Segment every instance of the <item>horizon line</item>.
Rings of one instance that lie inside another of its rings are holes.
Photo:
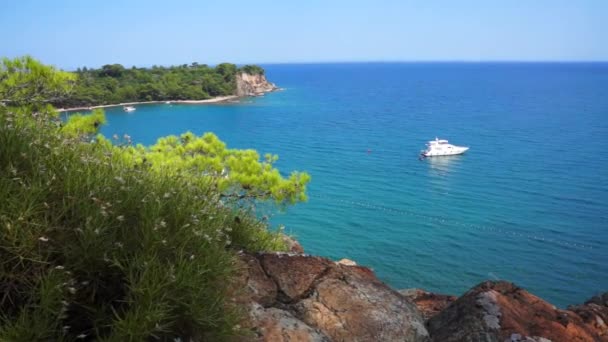
[[[344,64],[435,64],[448,64],[452,63],[473,64],[608,64],[608,60],[464,60],[455,59],[453,60],[355,60],[347,61],[349,60],[305,61],[295,61],[279,62],[275,61],[259,62],[223,62],[213,63],[195,62],[201,64],[205,64],[211,66],[216,66],[222,63],[231,63],[238,66],[251,65],[301,65]],[[121,64],[126,68],[135,66],[139,68],[150,68],[154,66],[168,67],[173,66],[179,66],[185,64],[189,65],[194,62],[185,63],[163,64],[151,64],[147,65],[143,64],[138,66],[113,62],[90,67],[85,65],[74,67],[65,68],[64,70],[81,68],[85,67],[90,68],[99,68],[104,65]]]
[[[447,60],[350,60],[343,60],[311,61],[296,61],[280,62],[276,61],[270,62],[259,62],[233,63],[238,65],[255,64],[360,64],[383,63],[473,63],[532,63],[608,63],[608,60],[505,60],[475,60],[457,59],[451,60],[445,59]]]

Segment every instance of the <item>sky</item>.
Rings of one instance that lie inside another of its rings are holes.
[[[608,0],[375,0],[317,0],[295,1],[284,0],[226,1],[184,0],[121,0],[52,0],[0,0],[0,56],[13,57],[29,54],[45,62],[68,70],[82,66],[97,67],[105,64],[118,63],[128,66],[174,65],[195,62],[213,64],[222,62],[255,63],[357,62],[362,61],[608,61]]]

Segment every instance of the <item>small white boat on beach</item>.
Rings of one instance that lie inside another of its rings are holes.
[[[421,151],[421,157],[446,156],[463,154],[465,152],[470,148],[449,144],[447,140],[440,139],[436,138],[436,139],[428,142],[426,150]]]
[[[171,104],[171,101],[166,101],[165,104]]]
[[[124,106],[123,109],[123,111],[128,112],[132,112],[136,110],[136,108],[132,106]]]

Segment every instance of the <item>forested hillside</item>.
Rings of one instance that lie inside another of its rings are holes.
[[[260,66],[247,65],[240,68],[233,64],[225,63],[212,67],[203,64],[193,63],[189,65],[173,66],[169,67],[155,66],[151,68],[126,68],[119,64],[105,65],[98,69],[78,68],[75,73],[77,77],[69,97],[53,102],[55,106],[65,108],[142,101],[190,100],[203,100],[218,96],[234,95],[236,90],[236,75],[239,71],[251,74],[263,74],[264,70]]]

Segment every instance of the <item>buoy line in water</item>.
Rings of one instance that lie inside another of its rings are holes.
[[[355,206],[378,210],[395,214],[422,218],[435,221],[435,222],[460,226],[462,227],[485,231],[494,232],[518,238],[524,238],[536,241],[555,244],[568,247],[572,247],[586,249],[593,249],[593,247],[589,245],[578,243],[574,243],[546,237],[541,235],[532,235],[485,225],[479,225],[461,222],[450,219],[434,216],[416,213],[415,212],[392,208],[365,202],[346,200],[325,195],[309,194],[309,197],[327,199],[332,201]]]

